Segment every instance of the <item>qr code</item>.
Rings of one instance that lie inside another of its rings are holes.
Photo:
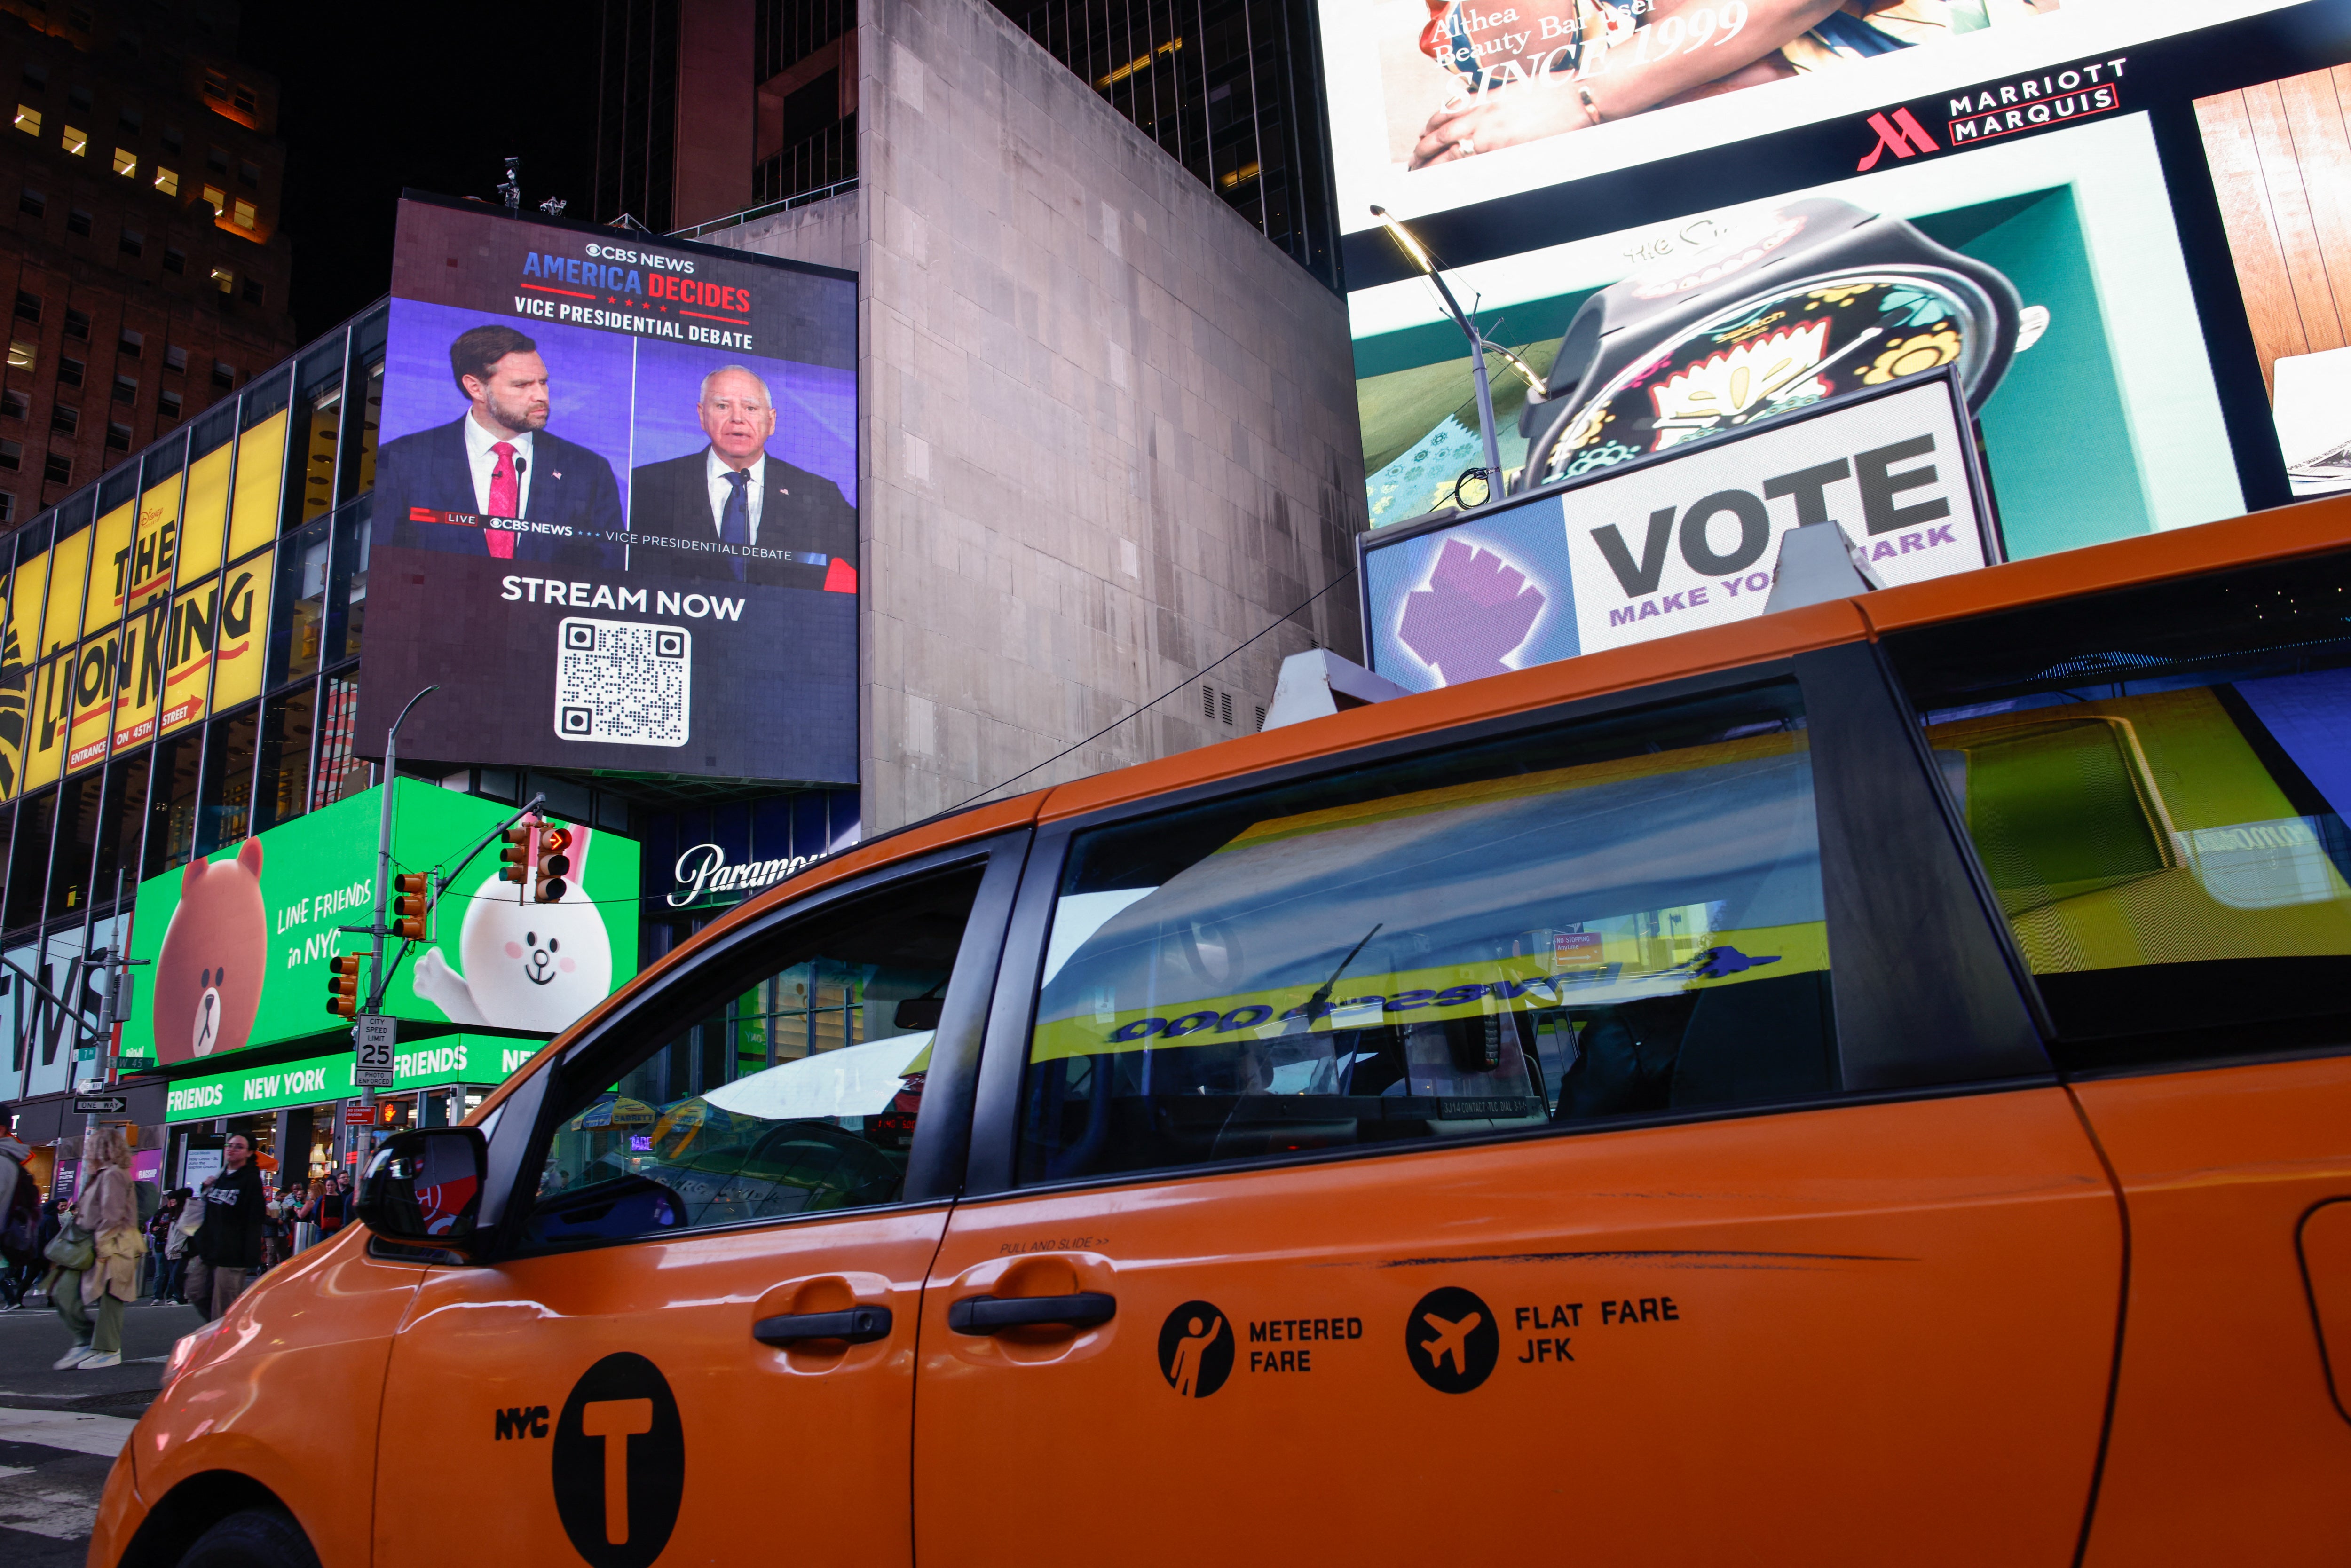
[[[567,616],[559,626],[554,727],[564,740],[675,747],[687,743],[690,726],[691,635],[684,627]]]

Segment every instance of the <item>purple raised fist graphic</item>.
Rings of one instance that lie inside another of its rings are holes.
[[[1426,586],[1409,594],[1399,628],[1400,640],[1418,657],[1439,672],[1446,685],[1506,672],[1502,660],[1523,642],[1546,601],[1545,595],[1498,556],[1457,538],[1445,543]]]

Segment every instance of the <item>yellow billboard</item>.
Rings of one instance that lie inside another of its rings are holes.
[[[56,544],[50,551],[49,584],[40,648],[43,658],[62,653],[78,642],[81,624],[83,594],[90,550],[91,530],[85,528]]]
[[[120,664],[120,628],[112,628],[83,643],[74,663],[71,679],[71,705],[65,768],[68,774],[103,760],[109,750],[114,697]]]
[[[70,645],[40,664],[35,679],[25,757],[23,790],[28,791],[55,781],[62,770],[70,712],[75,653]]]
[[[223,549],[228,517],[228,502],[234,448],[226,444],[193,461],[188,470],[183,524],[179,531],[176,569],[176,586],[184,587],[216,570],[224,559]]]
[[[126,612],[135,612],[151,600],[168,595],[172,586],[182,507],[182,484],[178,476],[148,489],[141,500],[131,547],[117,575],[126,582]]]
[[[131,548],[138,508],[133,500],[100,516],[94,530],[93,557],[81,627],[84,637],[116,622],[122,613]]]
[[[214,656],[216,668],[213,701],[214,712],[225,709],[258,695],[264,681],[263,664],[269,618],[272,560],[266,555],[230,570],[220,600]]]
[[[116,669],[112,743],[117,751],[144,742],[155,734],[160,704],[166,685],[164,661],[171,610],[169,599],[151,598],[126,619],[120,633],[122,641]]]
[[[216,637],[219,586],[215,580],[178,595],[172,603],[165,640],[164,689],[158,734],[169,735],[200,720],[206,714]]]
[[[238,438],[235,482],[235,505],[229,537],[228,558],[233,560],[268,543],[277,535],[288,414],[281,411]]]

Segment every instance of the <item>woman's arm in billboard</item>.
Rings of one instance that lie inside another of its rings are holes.
[[[1547,74],[1523,84],[1502,87],[1437,111],[1413,151],[1413,168],[1625,118],[1757,65],[1840,8],[1841,0],[1657,0],[1633,38],[1608,50],[1593,75]]]

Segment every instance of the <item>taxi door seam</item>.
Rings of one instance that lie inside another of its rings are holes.
[[[2073,1564],[2074,1568],[2083,1568],[2090,1547],[2105,1467],[2112,1437],[2121,1381],[2133,1260],[2130,1212],[2120,1178],[2073,1085],[2062,1086],[2106,1178],[2114,1199],[2121,1242],[2121,1263],[2107,1393]]]
[[[914,1360],[909,1385],[908,1467],[906,1501],[910,1563],[918,1563],[922,1547],[916,1534],[917,1519],[915,1467],[917,1463],[922,1375],[922,1328],[929,1291],[961,1199],[950,1197],[932,1255],[925,1266],[914,1311]]]

